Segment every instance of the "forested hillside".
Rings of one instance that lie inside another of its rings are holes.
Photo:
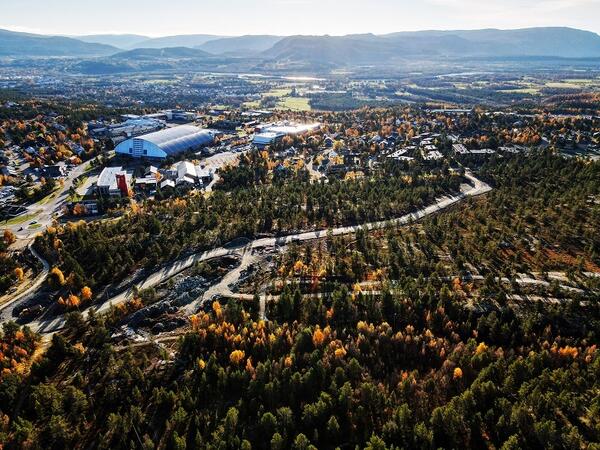
[[[590,280],[588,290],[558,300],[523,304],[507,298],[511,291],[488,276],[483,284],[462,285],[459,278],[445,278],[474,264],[493,275],[519,270],[570,270],[572,278],[598,271],[598,165],[541,153],[484,163],[480,173],[497,188],[489,195],[415,225],[381,231],[385,238],[358,233],[355,238],[328,238],[322,250],[308,250],[309,244],[293,248],[282,257],[279,275],[290,280],[277,300],[267,306],[268,321],[259,320],[255,303],[219,302],[189,318],[189,325],[180,333],[159,335],[154,342],[121,345],[110,336],[128,310],[114,307],[106,317],[70,315],[65,332],[54,335],[48,351],[42,358],[35,356],[36,337],[12,324],[3,327],[0,408],[4,418],[0,430],[0,442],[19,448],[269,449],[356,448],[481,448],[518,449],[522,448],[593,449],[600,445],[600,377],[598,285]],[[303,279],[313,279],[290,266],[309,267],[320,258],[326,269],[320,277],[341,282],[319,296],[307,295]],[[381,293],[373,294],[346,286],[363,281],[371,273],[381,280]],[[575,226],[581,239],[574,243],[563,230]],[[62,231],[66,241],[78,237],[78,229]]]
[[[306,170],[283,183],[261,184],[260,166],[251,165],[249,180],[244,166],[237,170],[235,184],[239,187],[230,192],[218,190],[207,199],[201,196],[162,201],[152,201],[117,221],[106,221],[92,224],[74,223],[58,228],[51,228],[48,232],[36,239],[36,247],[68,277],[72,274],[72,288],[79,289],[87,284],[92,288],[123,279],[139,267],[152,267],[190,252],[219,246],[239,237],[252,237],[259,233],[270,233],[284,234],[293,230],[316,229],[390,219],[431,203],[436,197],[457,192],[463,177],[440,174],[433,180],[428,172],[417,167],[408,174],[394,168],[385,176],[347,182],[339,180],[328,183],[310,183]],[[233,175],[224,174],[225,183]]]
[[[68,340],[56,335],[46,357],[36,364],[29,379],[7,373],[1,383],[2,410],[6,415],[2,441],[35,448],[273,448],[334,448],[342,444],[367,448],[581,448],[600,439],[597,396],[600,361],[594,342],[598,341],[597,307],[592,315],[577,308],[568,312],[589,316],[581,330],[568,331],[560,327],[559,317],[566,312],[564,307],[555,307],[520,318],[506,308],[480,315],[464,309],[456,296],[417,281],[407,294],[385,294],[379,299],[351,295],[342,288],[322,303],[306,298],[297,304],[298,317],[288,323],[275,313],[269,323],[253,321],[236,303],[223,308],[216,302],[210,313],[191,318],[192,329],[181,341],[175,356],[152,346],[118,349],[111,345],[108,324],[96,318],[86,327],[73,317]]]

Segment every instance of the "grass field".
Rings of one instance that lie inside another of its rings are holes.
[[[257,101],[246,102],[242,105],[245,107],[251,109],[256,109],[260,108],[260,101],[256,100]]]
[[[71,202],[79,202],[83,200],[83,196],[77,193],[76,193],[73,195],[68,196],[68,201]]]
[[[60,189],[57,189],[51,193],[47,196],[42,199],[35,204],[39,205],[44,205],[48,203],[49,201],[53,199],[57,196]]]
[[[30,213],[18,216],[17,216],[5,222],[0,223],[4,226],[18,225],[28,221],[34,218],[38,214],[34,213]]]
[[[512,94],[510,93],[527,94],[535,95],[539,93],[539,89],[534,87],[523,87],[523,88],[504,90],[500,90],[497,92]]]
[[[567,89],[579,89],[583,86],[581,84],[566,82],[567,81],[563,81],[561,82],[548,82],[546,83],[546,87],[550,88]]]
[[[278,108],[286,109],[294,111],[310,111],[311,107],[308,98],[300,97],[285,97],[277,104]]]
[[[292,92],[291,88],[277,88],[279,89],[274,89],[270,91],[261,94],[263,98],[264,97],[283,97],[287,96]]]
[[[292,88],[277,88],[260,94],[262,98],[271,97],[276,97],[278,100],[276,108],[281,109],[285,109],[295,111],[310,111],[311,109],[308,98],[298,97],[289,97],[292,92]],[[256,109],[261,108],[261,102],[258,100],[244,103],[245,108]]]

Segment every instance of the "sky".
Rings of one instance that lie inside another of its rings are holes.
[[[435,29],[517,28],[541,26],[568,26],[600,33],[600,0],[191,0],[0,0],[0,28],[44,34],[77,35],[108,33],[131,33],[149,36],[162,36],[180,34],[212,34],[228,36],[245,34],[306,35],[369,33],[381,34],[390,32]]]

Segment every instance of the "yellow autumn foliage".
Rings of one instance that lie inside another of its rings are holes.
[[[65,278],[63,272],[57,267],[53,267],[50,272],[50,274],[55,282],[59,285],[61,286],[65,284]]]
[[[245,356],[245,352],[241,350],[235,350],[231,352],[230,356],[230,360],[233,364],[238,365],[244,360]]]
[[[479,355],[487,351],[488,347],[484,342],[481,342],[477,347],[475,353],[477,355]]]
[[[336,349],[334,353],[336,358],[341,359],[346,356],[346,350],[342,347],[337,349]]]
[[[463,375],[463,372],[461,368],[460,367],[456,367],[453,372],[453,378],[456,379],[461,379]]]

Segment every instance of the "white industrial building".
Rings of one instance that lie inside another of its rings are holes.
[[[287,122],[281,122],[279,123],[272,123],[260,125],[255,129],[260,133],[265,133],[267,132],[278,133],[286,135],[296,135],[305,133],[320,128],[320,123],[304,124],[298,124]]]
[[[317,123],[313,124],[295,124],[287,122],[281,123],[273,123],[261,125],[255,128],[256,133],[253,139],[253,144],[259,148],[263,148],[280,140],[287,135],[296,135],[305,133],[319,128],[320,124]]]
[[[439,160],[443,158],[443,154],[440,152],[436,150],[432,150],[434,151],[430,151],[424,155],[424,159],[427,160]]]
[[[176,171],[177,175],[176,182],[177,185],[184,184],[188,184],[192,185],[201,184],[206,185],[213,179],[213,172],[200,166],[197,166],[188,161],[182,161],[176,167]]]
[[[276,142],[282,139],[286,135],[282,133],[270,132],[265,132],[263,133],[259,133],[254,135],[253,144],[259,148],[263,148]]]
[[[157,131],[166,127],[166,122],[152,118],[140,117],[133,115],[129,116],[122,116],[127,119],[121,123],[107,125],[101,122],[88,122],[88,129],[92,137],[101,138],[112,138],[115,142],[119,142],[125,139]]]
[[[212,132],[190,125],[182,125],[129,139],[119,144],[115,150],[118,155],[126,155],[135,158],[164,159],[170,156],[175,156],[187,151],[195,151],[213,142],[214,138]]]
[[[100,174],[96,183],[96,190],[98,195],[103,196],[123,196],[128,188],[131,184],[131,173],[126,171],[120,166],[116,167],[105,167]],[[119,185],[119,178],[122,177],[123,184]]]

